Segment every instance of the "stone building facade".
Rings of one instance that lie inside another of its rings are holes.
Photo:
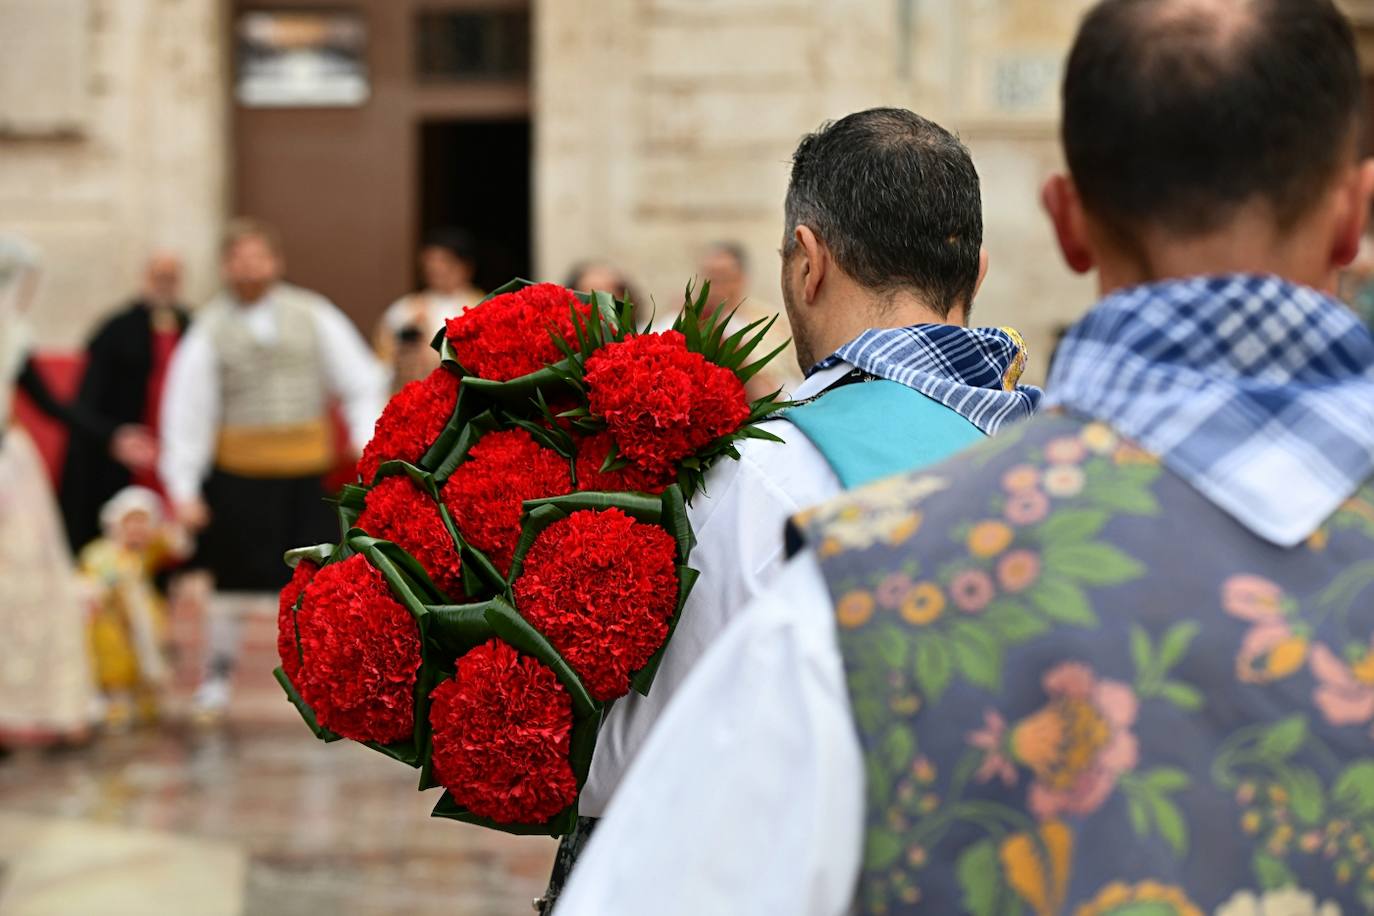
[[[607,257],[628,269],[663,307],[675,305],[703,242],[738,238],[753,256],[755,296],[774,303],[782,202],[791,151],[801,134],[854,109],[883,104],[911,107],[957,130],[971,148],[982,175],[991,272],[977,307],[978,322],[1020,326],[1039,355],[1047,354],[1054,331],[1092,302],[1093,288],[1061,266],[1038,202],[1040,183],[1059,164],[1057,87],[1064,54],[1086,0],[552,0],[435,0],[438,7],[531,7],[532,39],[527,115],[533,128],[531,234],[534,273],[555,280],[580,257]],[[48,270],[37,321],[43,343],[59,347],[75,345],[95,317],[136,282],[139,262],[148,249],[171,245],[188,256],[190,296],[201,300],[214,286],[217,229],[236,206],[231,21],[236,9],[302,5],[204,0],[0,0],[0,229],[22,232],[45,248]],[[422,229],[407,214],[374,272],[399,288],[414,279],[408,253]],[[325,276],[312,276],[366,328],[386,303],[350,299],[348,288],[330,289]],[[1347,3],[1363,22],[1374,22],[1374,2]],[[370,105],[387,104],[396,94],[375,93]],[[290,242],[309,255],[310,237]],[[341,250],[339,262],[363,254]]]
[[[183,252],[188,261],[189,292],[196,298],[207,296],[214,283],[216,238],[224,217],[226,196],[224,60],[222,14],[217,0],[0,0],[0,231],[18,232],[44,251],[45,273],[34,317],[40,343],[58,348],[78,344],[94,320],[137,285],[141,261],[150,250],[166,246]]]

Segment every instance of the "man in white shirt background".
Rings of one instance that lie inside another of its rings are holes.
[[[768,428],[786,441],[745,440],[738,460],[717,464],[688,512],[699,543],[690,561],[701,573],[648,698],[632,695],[616,703],[602,730],[579,811],[591,819],[601,815],[650,730],[696,662],[740,609],[772,583],[783,567],[785,522],[794,512],[875,478],[933,461],[1034,412],[1040,392],[1014,384],[1026,357],[1014,333],[965,326],[986,267],[978,176],[967,150],[950,132],[908,110],[880,108],[852,114],[804,138],[795,154],[786,208],[781,285],[800,363],[810,375],[793,396],[804,404]],[[583,839],[565,839],[551,889],[555,894]]]
[[[369,439],[386,397],[387,375],[351,321],[322,295],[283,282],[282,246],[273,228],[248,219],[230,224],[222,246],[224,289],[202,308],[182,340],[170,366],[162,406],[160,473],[179,520],[199,536],[194,566],[210,572],[218,595],[210,602],[209,663],[196,699],[198,710],[211,717],[223,711],[229,698],[229,677],[237,650],[238,620],[254,604],[268,604],[289,574],[280,557],[286,549],[336,540],[339,532],[322,483],[338,456],[329,409],[336,401],[343,410],[351,450],[359,452]]]

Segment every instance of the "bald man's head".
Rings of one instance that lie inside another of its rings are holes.
[[[1202,236],[1226,224],[1242,208],[1260,200],[1270,204],[1281,229],[1295,225],[1339,169],[1354,160],[1362,105],[1362,82],[1351,26],[1329,0],[1103,0],[1085,18],[1071,54],[1065,78],[1063,139],[1070,170],[1085,210],[1123,234],[1154,228],[1182,236]]]
[[[159,251],[151,255],[146,263],[143,290],[144,296],[151,304],[159,306],[171,306],[178,303],[182,273],[182,261],[179,255],[166,251]]]

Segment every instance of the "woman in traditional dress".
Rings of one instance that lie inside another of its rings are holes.
[[[24,313],[32,299],[38,278],[37,255],[32,247],[13,236],[0,236],[0,748],[31,744],[43,745],[83,739],[95,717],[98,705],[89,668],[85,626],[86,608],[53,494],[37,449],[26,433],[11,422],[15,384],[28,362],[29,341]]]

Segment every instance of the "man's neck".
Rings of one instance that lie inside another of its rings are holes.
[[[228,290],[230,297],[241,307],[250,308],[267,300],[276,284],[263,287],[245,290],[235,289]]]
[[[927,324],[967,325],[966,309],[961,306],[954,309],[947,315],[942,315],[921,298],[913,294],[902,292],[884,296],[865,291],[832,306],[821,306],[831,315],[839,319],[826,327],[818,328],[814,340],[817,361],[825,358],[869,329],[892,329]]]
[[[1242,220],[1222,231],[1204,237],[1180,239],[1161,233],[1142,239],[1129,251],[1117,245],[1100,253],[1098,275],[1099,289],[1102,296],[1137,285],[1196,277],[1235,274],[1274,275],[1299,285],[1325,289],[1335,281],[1320,244],[1305,244],[1311,233],[1294,232],[1281,239],[1269,224],[1256,220]]]

